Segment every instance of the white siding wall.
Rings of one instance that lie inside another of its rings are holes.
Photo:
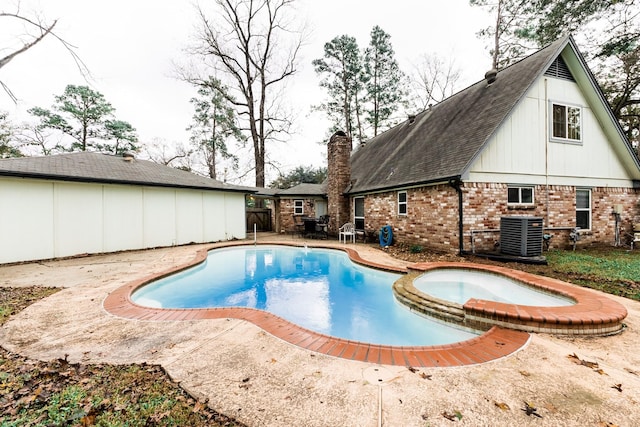
[[[0,178],[0,223],[2,227],[0,238],[0,263],[14,262],[61,257],[87,253],[97,253],[194,243],[246,238],[245,221],[244,194],[220,192],[147,187],[59,182],[25,179]]]
[[[534,184],[631,187],[630,173],[617,156],[576,82],[542,76],[533,86],[511,115],[506,120],[471,167],[468,179],[473,181]],[[550,141],[550,102],[554,102],[582,107],[582,144],[556,142]]]

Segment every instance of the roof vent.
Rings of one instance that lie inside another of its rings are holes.
[[[415,123],[414,122],[416,118],[416,115],[415,114],[411,114],[409,115],[408,116],[409,124]]]
[[[123,159],[128,162],[132,162],[135,158],[134,154],[130,152],[124,152],[122,155]]]
[[[489,85],[496,81],[498,72],[497,70],[492,68],[493,69],[491,69],[485,73],[485,78],[487,82],[488,86]]]

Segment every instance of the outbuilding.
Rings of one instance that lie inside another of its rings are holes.
[[[56,258],[83,254],[100,253],[246,238],[245,219],[245,195],[254,191],[249,188],[231,185],[185,171],[135,158],[131,155],[115,156],[92,152],[79,152],[52,156],[0,159],[0,222],[2,229],[0,240],[0,263],[7,263]]]

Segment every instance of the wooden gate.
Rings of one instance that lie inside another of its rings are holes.
[[[254,228],[254,223],[256,226],[256,231],[262,232],[265,231],[272,231],[272,217],[270,209],[258,208],[248,208],[246,211],[246,228],[247,232],[253,232]]]

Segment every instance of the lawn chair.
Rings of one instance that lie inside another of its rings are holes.
[[[640,223],[635,223],[634,225],[633,223],[633,228],[632,233],[629,234],[630,238],[630,240],[631,250],[635,249],[634,248],[635,243],[640,243]]]
[[[354,224],[352,223],[346,223],[340,227],[339,232],[339,242],[341,242],[344,238],[344,243],[346,243],[347,237],[350,237],[353,244],[354,243],[355,244],[356,233]]]
[[[293,215],[293,220],[294,228],[293,232],[298,235],[302,237],[305,231],[305,225],[303,219],[300,215]]]

